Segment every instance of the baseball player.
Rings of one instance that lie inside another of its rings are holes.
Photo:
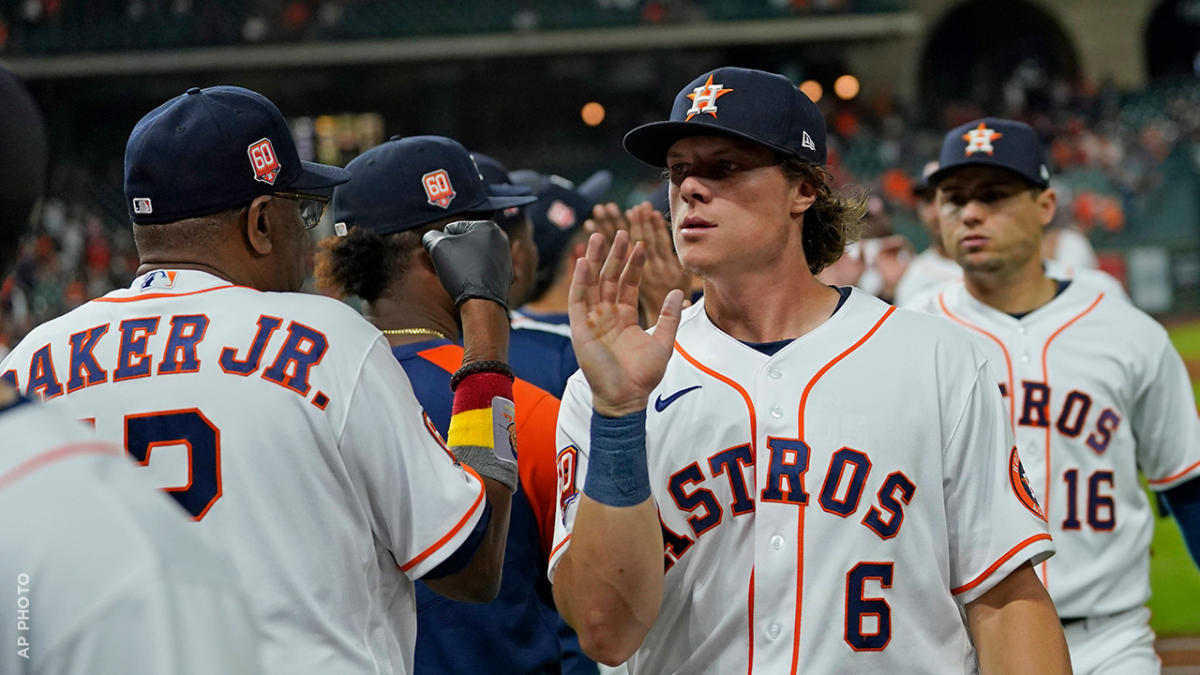
[[[933,290],[962,278],[962,271],[954,260],[947,255],[941,239],[933,188],[929,185],[928,178],[939,167],[935,160],[926,164],[912,192],[916,200],[916,211],[921,224],[929,235],[930,241],[928,248],[915,256],[904,271],[896,286],[894,300],[896,305],[903,306]]]
[[[114,291],[32,331],[0,366],[8,381],[53,409],[93,422],[98,437],[118,443],[196,521],[193,527],[228,552],[246,583],[262,636],[266,671],[296,673],[412,672],[416,616],[413,584],[417,578],[450,597],[486,602],[497,592],[516,466],[506,433],[494,434],[492,417],[501,418],[511,404],[511,376],[503,362],[508,324],[502,307],[511,275],[503,234],[491,224],[455,227],[426,240],[439,277],[461,309],[467,358],[455,374],[456,408],[447,450],[423,416],[406,377],[377,329],[337,300],[297,292],[305,276],[306,229],[317,224],[330,188],[350,178],[343,169],[300,161],[283,115],[262,95],[237,87],[193,88],[146,114],[131,133],[125,156],[125,190],[142,267],[130,287]]]
[[[519,330],[532,329],[553,332],[570,337],[566,313],[566,299],[573,262],[582,254],[586,237],[583,227],[596,201],[579,192],[572,182],[559,176],[541,176],[535,185],[538,201],[528,209],[539,254],[536,280],[528,300],[514,317],[514,328]]]
[[[96,442],[83,424],[24,399],[7,383],[0,380],[0,435],[5,439],[0,454],[0,579],[5,580],[0,598],[6,610],[0,616],[0,671],[10,675],[88,673],[260,673],[257,632],[233,569],[190,529],[177,505],[146,482],[114,446]],[[40,192],[47,164],[43,121],[25,90],[11,74],[0,68],[0,275],[8,273]]]
[[[463,355],[454,303],[438,281],[420,243],[423,232],[439,230],[459,218],[491,218],[508,208],[518,208],[535,200],[526,190],[524,196],[490,194],[471,155],[455,140],[438,136],[395,138],[367,151],[346,166],[354,178],[334,192],[333,206],[338,236],[323,241],[318,258],[318,282],[323,288],[362,299],[364,314],[381,329],[412,382],[417,398],[440,434],[448,433],[454,402],[449,382]],[[554,432],[559,400],[519,377],[513,384],[515,416],[510,422],[521,456],[519,484],[512,505],[501,588],[496,599],[484,605],[452,602],[417,584],[418,627],[415,663],[418,673],[526,673],[561,672],[563,655],[556,630],[561,620],[553,608],[544,574],[553,532],[556,470]],[[431,193],[429,175],[441,176],[442,192]],[[449,199],[441,204],[432,199],[442,193]],[[518,229],[510,244],[521,246]],[[519,226],[528,222],[503,220],[504,224]]]
[[[704,299],[681,314],[682,293],[671,291],[652,334],[637,328],[636,294],[643,253],[619,232],[606,259],[598,235],[575,270],[570,297],[571,330],[583,374],[571,378],[559,416],[560,514],[550,566],[558,607],[578,632],[585,651],[606,664],[628,659],[632,673],[975,672],[1069,672],[1066,648],[1053,606],[1031,567],[1054,551],[1040,509],[1026,483],[988,364],[967,334],[944,322],[890,307],[865,293],[822,285],[813,275],[843,253],[846,236],[863,214],[862,201],[839,196],[825,182],[825,128],[817,107],[782,75],[725,66],[702,75],[677,94],[669,121],[640,126],[625,137],[625,148],[638,159],[669,169],[673,239],[684,267],[703,278]]]
[[[1038,493],[1059,553],[1037,571],[1058,607],[1076,673],[1157,673],[1159,669],[1145,603],[1149,596],[1148,567],[1154,515],[1139,482],[1139,469],[1153,490],[1165,493],[1193,550],[1200,544],[1200,426],[1187,372],[1162,327],[1129,303],[1081,277],[1071,281],[1048,274],[1041,263],[1041,233],[1054,217],[1056,203],[1043,150],[1031,126],[1003,119],[985,118],[950,130],[943,143],[940,168],[933,176],[943,238],[964,271],[964,280],[938,293],[924,308],[968,328],[992,362],[1031,485]]]

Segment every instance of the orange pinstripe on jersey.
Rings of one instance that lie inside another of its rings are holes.
[[[46,451],[27,460],[0,476],[0,489],[4,489],[38,469],[60,460],[83,454],[103,454],[117,456],[120,452],[114,446],[98,443],[82,443],[63,446]]]
[[[1152,485],[1159,485],[1168,483],[1177,479],[1199,468],[1200,468],[1200,461],[1175,474],[1159,480],[1148,480],[1148,483]]]
[[[674,346],[676,351],[688,362],[702,372],[728,385],[740,394],[744,401],[749,415],[752,456],[756,458],[753,471],[753,484],[757,487],[757,453],[756,412],[752,401],[746,390],[733,380],[704,365],[693,357],[676,341]],[[754,595],[753,574],[752,570],[748,601],[749,645],[749,672],[753,672],[753,656],[754,646],[753,613]]]
[[[486,494],[482,478],[468,466],[461,464],[461,468],[475,477],[479,484],[479,492],[471,506],[455,526],[428,548],[407,562],[400,565],[402,571],[406,572],[431,555],[453,538],[467,523],[471,515],[481,507]]]
[[[181,297],[205,293],[212,291],[233,288],[242,288],[248,290],[257,290],[247,287],[230,284],[194,291],[175,293],[152,293],[129,297],[103,297],[94,299],[93,302],[119,303],[135,302],[142,300],[161,298]]]
[[[938,294],[937,299],[938,306],[946,316],[960,325],[977,332],[989,338],[999,346],[1004,356],[1006,365],[1008,397],[1010,405],[1010,425],[1015,432],[1016,427],[1015,416],[1015,403],[1016,393],[1014,384],[1012,361],[1009,353],[1004,343],[997,337],[991,333],[953,314],[944,303],[944,292]]]
[[[1047,362],[1050,344],[1067,328],[1093,310],[1104,297],[1104,293],[1100,293],[1088,307],[1054,331],[1047,339],[1043,347],[1041,359],[1042,371],[1042,382],[1049,388],[1049,382]],[[1051,425],[1047,424],[1045,431],[1045,484],[1043,512],[1048,523],[1049,522],[1050,512],[1050,501],[1052,474],[1051,453]],[[1040,565],[1043,585],[1048,586],[1048,564],[1044,562]],[[1015,399],[1015,391],[1011,392],[1010,401]]]
[[[825,365],[810,379],[802,393],[798,414],[798,439],[804,443],[805,419],[805,409],[808,398],[816,383],[834,366],[866,343],[895,311],[896,307],[889,307],[880,319],[856,342]],[[803,549],[804,539],[805,509],[800,508],[797,517],[797,564],[795,618],[793,629],[793,655],[789,673],[798,673],[803,590],[804,553]]]
[[[1040,540],[1051,540],[1049,533],[1042,533],[1030,537],[1016,545],[1002,556],[977,577],[971,581],[961,586],[951,589],[952,594],[956,595],[969,590],[977,586],[984,581],[1002,565],[1026,547]]]

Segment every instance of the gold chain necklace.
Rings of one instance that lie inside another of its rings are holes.
[[[448,336],[436,330],[423,328],[404,328],[400,329],[380,329],[384,335],[431,335],[445,340],[449,340]]]

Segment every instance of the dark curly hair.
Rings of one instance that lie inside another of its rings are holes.
[[[867,194],[858,187],[843,194],[835,193],[831,186],[832,177],[824,167],[807,162],[796,157],[781,158],[781,170],[790,178],[803,180],[813,186],[817,193],[816,200],[805,214],[803,226],[803,248],[810,272],[815,275],[840,258],[843,254],[846,246],[859,238],[863,229],[863,219],[867,211]]]
[[[345,236],[331,237],[322,240],[316,253],[315,274],[317,288],[340,297],[352,295],[373,303],[383,294],[391,280],[405,275],[413,251],[421,249],[421,236],[434,226],[420,228],[384,235],[358,227],[351,227]]]

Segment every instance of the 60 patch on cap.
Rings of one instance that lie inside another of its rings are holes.
[[[281,167],[270,140],[266,138],[262,138],[249,146],[247,150],[256,180],[273,186]]]
[[[125,197],[132,221],[138,224],[165,223],[202,216],[245,205],[258,196],[286,189],[299,192],[319,191],[348,181],[350,175],[344,169],[300,160],[285,118],[270,100],[251,90],[230,86],[219,86],[202,89],[195,87],[152,110],[137,123],[128,139],[125,156]]]

